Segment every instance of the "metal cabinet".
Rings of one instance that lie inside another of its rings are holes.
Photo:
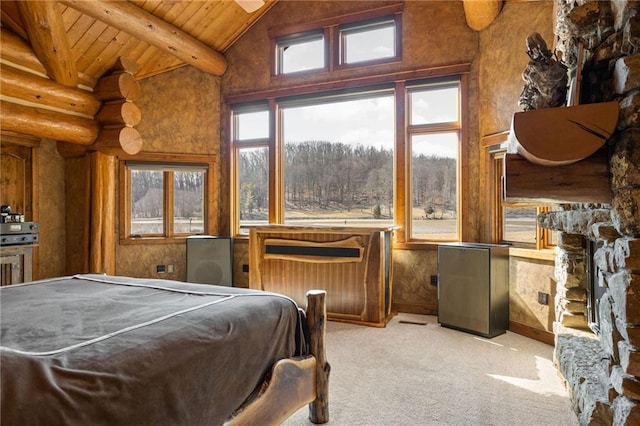
[[[509,313],[509,267],[508,246],[470,243],[454,243],[438,245],[438,321],[443,326],[461,330],[487,337],[493,337],[503,333],[508,329]]]

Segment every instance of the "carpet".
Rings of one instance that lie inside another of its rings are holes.
[[[435,316],[400,314],[392,319],[386,328],[375,328],[329,321],[327,325],[327,358],[332,368],[329,383],[329,399],[330,425],[457,425],[544,425],[573,426],[578,424],[566,391],[552,362],[553,347],[510,332],[490,339],[440,326]],[[307,407],[299,410],[285,422],[285,426],[310,425]]]

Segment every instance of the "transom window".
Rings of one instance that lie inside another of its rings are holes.
[[[401,29],[403,4],[384,6],[373,12],[369,11],[355,15],[338,16],[318,22],[270,30],[270,37],[275,48],[273,52],[273,74],[278,76],[305,73],[330,72],[349,67],[360,67],[401,60]]]
[[[304,71],[324,69],[325,65],[326,52],[324,36],[322,32],[314,32],[314,33],[291,37],[285,37],[276,41],[276,64],[277,74],[289,74]]]
[[[396,46],[396,27],[394,19],[388,18],[381,21],[349,24],[340,28],[340,64],[354,64],[364,62],[397,57]]]

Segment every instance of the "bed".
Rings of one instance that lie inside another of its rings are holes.
[[[309,404],[309,419],[315,423],[328,422],[327,384],[329,369],[324,352],[325,292],[309,292],[306,315],[291,299],[277,294],[238,288],[191,284],[168,280],[142,279],[89,274],[45,280],[0,288],[1,424],[28,425],[100,425],[161,425],[278,424],[300,407]]]

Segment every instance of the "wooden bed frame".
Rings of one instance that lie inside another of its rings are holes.
[[[312,290],[306,293],[307,300],[306,315],[310,355],[303,357],[289,358],[278,361],[273,367],[270,376],[263,384],[258,396],[227,420],[225,425],[230,426],[261,424],[280,424],[305,404],[309,404],[309,420],[317,425],[329,422],[328,397],[328,381],[330,370],[330,366],[326,359],[325,346],[326,306],[326,291],[320,290]]]

